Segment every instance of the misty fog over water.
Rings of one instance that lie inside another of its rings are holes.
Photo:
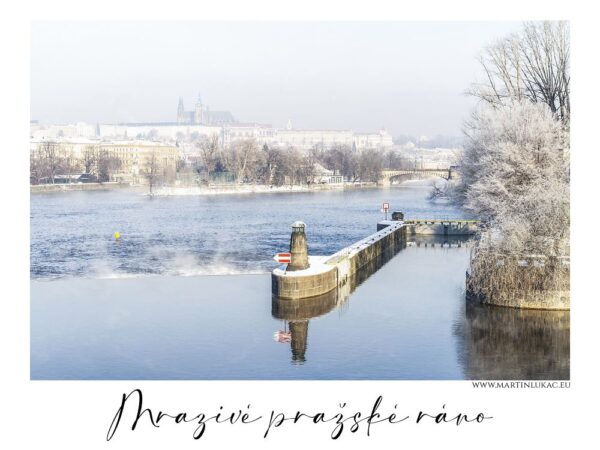
[[[427,181],[424,185],[407,184],[401,188],[355,190],[303,193],[248,194],[213,196],[191,196],[147,197],[144,191],[95,191],[31,195],[31,277],[43,279],[70,277],[108,278],[157,274],[188,275],[241,273],[267,273],[273,266],[272,255],[289,247],[290,224],[299,219],[306,223],[311,254],[320,255],[330,254],[374,232],[377,221],[382,219],[381,204],[387,200],[393,210],[401,210],[414,217],[464,217],[464,213],[444,203],[432,203],[425,200],[429,189]],[[122,235],[119,241],[114,241],[113,234],[116,230]]]

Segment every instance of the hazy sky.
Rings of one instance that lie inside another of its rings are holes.
[[[384,127],[393,134],[432,135],[440,134],[459,135],[462,121],[475,101],[463,93],[479,75],[476,57],[483,47],[520,28],[519,22],[68,22],[40,22],[32,24],[31,64],[31,118],[46,122],[75,122],[79,121],[107,123],[175,120],[178,97],[183,96],[186,110],[192,110],[198,94],[214,110],[230,110],[239,121],[265,123],[284,128],[289,118],[295,128],[326,128],[370,131]]]

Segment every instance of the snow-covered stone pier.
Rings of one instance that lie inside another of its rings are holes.
[[[400,246],[406,242],[406,227],[402,221],[395,221],[381,230],[341,250],[330,256],[308,256],[308,268],[300,270],[288,271],[288,265],[283,265],[272,271],[272,292],[275,297],[286,299],[307,298],[324,294],[332,290],[345,285],[352,275],[356,274],[365,265],[383,255],[385,251]],[[292,252],[292,265],[294,256]]]
[[[411,220],[388,220],[377,223],[377,232],[341,250],[330,256],[308,256],[308,267],[298,270],[294,260],[296,254],[307,255],[307,249],[300,251],[292,233],[292,241],[293,245],[291,265],[282,265],[272,271],[272,292],[275,297],[282,299],[291,299],[308,298],[321,295],[346,285],[352,276],[359,276],[361,269],[391,251],[397,251],[405,246],[407,236],[419,234],[436,235],[463,235],[474,234],[478,227],[478,221],[468,220]],[[304,238],[303,245],[307,245]]]

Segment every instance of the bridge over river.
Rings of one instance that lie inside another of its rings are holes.
[[[455,179],[458,177],[458,166],[451,166],[447,168],[424,168],[402,169],[384,169],[377,184],[386,186],[392,184],[395,180],[400,182],[415,178],[438,177],[448,180]]]

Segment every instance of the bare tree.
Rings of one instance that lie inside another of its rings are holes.
[[[146,163],[143,171],[143,175],[148,182],[149,190],[150,195],[153,195],[153,189],[157,182],[160,175],[159,161],[155,151],[152,149],[150,156],[146,159]]]
[[[568,126],[570,118],[570,50],[569,27],[567,22],[546,22],[526,23],[521,32],[509,36],[486,48],[479,60],[485,74],[485,80],[472,85],[469,93],[494,106],[501,105],[507,101],[526,99],[534,103],[545,103],[556,117]]]
[[[249,182],[264,184],[268,183],[270,178],[269,173],[268,156],[268,152],[266,144],[261,147],[256,147],[254,151],[253,157],[248,167],[247,174],[247,178]]]
[[[202,162],[207,172],[207,177],[210,182],[210,174],[214,172],[217,165],[219,161],[218,155],[219,151],[219,137],[216,135],[211,135],[208,139],[204,140],[198,144],[200,151]]]
[[[302,157],[298,149],[292,148],[283,149],[275,148],[269,150],[267,162],[271,174],[270,181],[273,185],[280,186],[289,183],[291,188],[301,177],[300,170]]]
[[[393,149],[389,149],[384,155],[384,165],[386,169],[400,169],[409,167],[409,163],[408,159],[401,154],[398,150]]]
[[[121,160],[118,158],[105,151],[100,151],[97,156],[97,160],[98,180],[101,182],[109,182],[114,173],[121,167]]]
[[[278,170],[278,163],[280,156],[280,150],[276,148],[270,148],[265,144],[262,149],[265,156],[265,164],[261,174],[261,178],[265,184],[271,184],[279,186],[284,183],[281,180],[280,174]]]
[[[335,144],[329,150],[325,152],[324,161],[327,168],[336,172],[353,181],[358,180],[359,176],[358,172],[357,155],[356,151],[352,150],[352,148],[347,145]]]
[[[361,181],[369,181],[373,182],[378,180],[380,178],[384,163],[384,158],[380,151],[373,149],[363,149],[357,156],[357,174]]]
[[[61,169],[68,177],[68,182],[71,183],[71,176],[75,174],[80,171],[81,167],[79,161],[70,153],[65,156],[62,160]]]
[[[30,155],[30,184],[40,184],[45,174],[44,166],[43,162],[36,151]]]
[[[39,156],[42,162],[42,165],[45,176],[47,177],[51,184],[54,184],[57,172],[60,167],[61,163],[61,159],[58,152],[58,147],[56,143],[49,141],[45,141],[40,144],[39,149]]]
[[[86,146],[83,152],[83,164],[85,173],[93,173],[97,167],[98,159],[98,151],[92,146]]]
[[[256,178],[256,165],[259,159],[259,148],[254,140],[245,140],[232,144],[229,148],[225,149],[223,157],[226,167],[233,172],[238,183],[242,183],[248,179]]]
[[[291,147],[281,151],[279,164],[281,165],[281,170],[284,175],[285,180],[290,184],[290,188],[292,188],[296,182],[300,182],[302,178],[301,168],[302,164],[302,156],[299,150],[293,147]]]
[[[318,161],[317,156],[319,154],[319,150],[314,149],[305,154],[301,161],[301,176],[304,181],[308,184],[314,183],[316,174],[316,165]]]

